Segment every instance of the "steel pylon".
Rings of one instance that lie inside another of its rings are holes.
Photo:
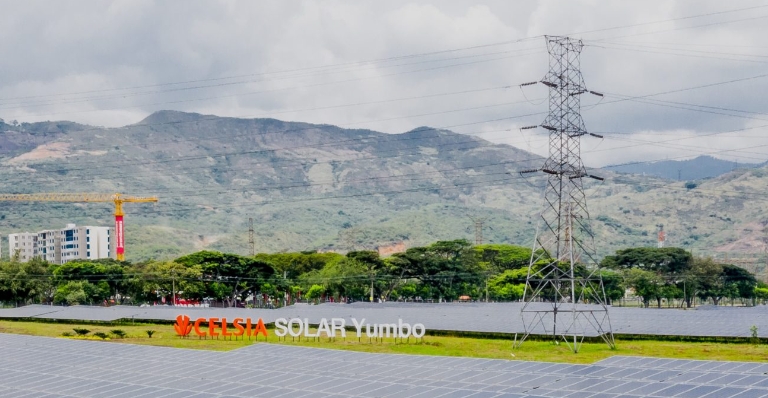
[[[551,336],[555,342],[562,341],[577,353],[585,336],[600,336],[611,348],[615,347],[603,282],[595,256],[593,233],[589,224],[589,215],[582,181],[584,177],[600,178],[588,174],[580,156],[580,138],[588,134],[580,113],[580,95],[591,92],[586,89],[580,69],[580,53],[583,47],[581,40],[555,36],[545,36],[549,55],[549,71],[540,82],[549,88],[549,113],[540,127],[549,131],[549,155],[540,171],[547,174],[543,208],[540,215],[528,270],[521,314],[524,332],[515,336],[515,347],[519,347],[531,334]]]

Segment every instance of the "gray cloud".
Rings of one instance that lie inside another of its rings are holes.
[[[605,1],[309,1],[129,1],[0,2],[0,50],[3,56],[0,78],[0,117],[9,120],[30,121],[63,119],[111,127],[134,123],[155,110],[172,109],[238,117],[275,117],[280,119],[324,123],[396,133],[424,125],[443,127],[546,154],[544,133],[516,128],[538,123],[544,116],[533,116],[483,123],[479,122],[546,111],[544,87],[510,88],[440,96],[433,94],[502,87],[540,79],[547,70],[547,55],[543,38],[490,46],[485,45],[548,34],[575,34],[586,41],[581,64],[589,88],[609,94],[598,104],[598,98],[584,97],[584,116],[588,129],[605,133],[606,140],[584,142],[586,163],[594,166],[645,159],[675,158],[706,153],[733,160],[754,162],[768,159],[768,140],[765,136],[768,115],[732,111],[768,112],[768,78],[660,95],[650,99],[721,108],[695,108],[703,112],[674,108],[689,105],[616,101],[615,95],[638,96],[765,74],[768,52],[765,34],[768,7],[651,24],[642,23],[762,5],[758,2],[682,1],[611,2]],[[483,46],[460,51],[394,59],[390,57],[476,46]],[[746,127],[752,130],[724,134],[713,134]],[[426,98],[385,102],[381,100],[431,96]],[[198,82],[185,84],[166,84],[194,80]],[[306,69],[326,65],[335,67]]]

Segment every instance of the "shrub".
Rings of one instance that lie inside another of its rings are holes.
[[[755,325],[754,325],[750,328],[751,336],[751,340],[753,344],[757,344],[759,343],[758,332],[758,327]]]
[[[90,331],[89,329],[81,328],[74,328],[73,331],[79,336],[84,336],[91,332]]]
[[[109,337],[109,335],[103,332],[96,332],[95,331],[94,336],[101,338],[103,340],[104,340]]]
[[[63,337],[72,337],[73,335],[72,333],[68,332],[64,332],[60,335]]]
[[[149,338],[153,338],[152,337],[155,332],[154,330],[146,330],[146,332]]]
[[[111,330],[111,333],[118,338],[125,338],[127,334],[126,332],[120,329],[114,329],[116,330]]]

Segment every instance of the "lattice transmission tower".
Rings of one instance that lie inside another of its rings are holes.
[[[541,212],[526,280],[526,287],[521,314],[524,330],[521,337],[515,336],[515,346],[520,346],[531,334],[551,335],[554,341],[562,340],[577,353],[585,336],[600,336],[612,349],[615,344],[606,302],[604,287],[595,256],[593,233],[589,224],[589,216],[582,180],[586,177],[603,179],[587,173],[580,154],[580,138],[585,135],[601,136],[587,132],[580,113],[580,96],[587,93],[603,95],[586,89],[580,69],[580,55],[583,45],[582,41],[566,37],[545,36],[550,57],[548,74],[538,83],[548,86],[549,113],[542,125],[524,128],[540,127],[549,131],[549,155],[541,169],[522,171],[526,173],[542,171],[547,175],[543,208]]]
[[[253,218],[249,217],[249,234],[248,238],[249,252],[250,256],[254,256],[255,254],[255,246],[254,231]]]
[[[483,229],[485,221],[487,221],[487,218],[483,218],[468,216],[473,221],[474,231],[475,245],[483,245]]]

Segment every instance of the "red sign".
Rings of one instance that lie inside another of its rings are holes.
[[[115,220],[116,242],[116,254],[124,254],[124,245],[123,222],[123,216],[115,216]]]
[[[199,337],[210,336],[212,337],[220,335],[224,337],[231,336],[240,336],[244,335],[251,336],[257,336],[260,334],[267,338],[267,330],[263,321],[260,317],[254,326],[250,318],[235,318],[231,323],[235,330],[228,329],[228,323],[226,318],[198,318],[193,323],[188,315],[178,315],[174,327],[177,335],[184,337],[190,335],[193,330]]]

